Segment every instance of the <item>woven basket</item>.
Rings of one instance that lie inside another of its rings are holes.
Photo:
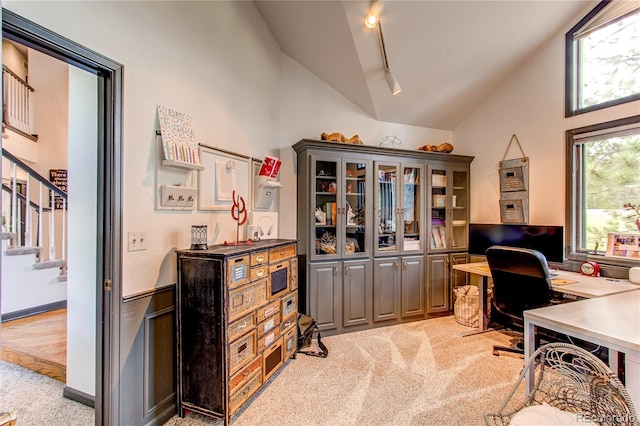
[[[454,314],[456,322],[462,325],[473,327],[479,327],[479,314],[478,310],[479,306],[479,292],[478,287],[469,285],[459,286],[454,288],[454,295],[455,299],[454,306]],[[492,290],[487,288],[487,316],[490,317],[491,307]]]

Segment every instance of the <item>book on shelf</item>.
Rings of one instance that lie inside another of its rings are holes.
[[[437,226],[432,228],[433,249],[434,248],[438,249],[440,248],[444,248],[442,237],[440,232],[439,231],[440,226]]]
[[[442,244],[442,248],[447,248],[446,239],[446,230],[444,226],[439,226],[438,228],[440,236],[441,236]]]
[[[336,225],[337,206],[335,202],[327,202],[325,205],[326,221],[327,225]]]

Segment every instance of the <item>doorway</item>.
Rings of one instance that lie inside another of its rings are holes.
[[[95,75],[97,82],[97,118],[96,174],[95,196],[96,239],[95,292],[96,355],[95,364],[95,423],[104,425],[117,424],[119,390],[117,385],[119,376],[118,354],[119,322],[121,306],[121,153],[122,65],[50,31],[7,10],[2,9],[2,29],[3,37],[66,63]]]

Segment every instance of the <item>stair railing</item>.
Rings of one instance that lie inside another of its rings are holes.
[[[25,136],[34,139],[33,133],[32,104],[31,92],[34,92],[34,88],[3,64],[2,94],[3,92],[3,118],[4,124],[21,133]]]
[[[11,174],[10,183],[1,185],[3,192],[7,192],[11,195],[10,216],[11,232],[17,235],[22,246],[29,247],[40,247],[47,236],[47,246],[45,251],[48,255],[50,260],[66,260],[67,237],[66,233],[67,223],[67,193],[56,186],[25,163],[3,148],[2,155],[8,161],[11,168]],[[57,243],[55,214],[56,210],[60,210],[62,222],[60,259],[56,259],[56,253]],[[18,187],[19,171],[21,180],[24,179],[24,194],[21,194]],[[32,232],[34,216],[36,220],[36,240],[34,241]],[[33,197],[32,192],[33,182],[37,185],[37,194]],[[44,222],[45,213],[49,214],[47,223]],[[3,220],[5,215],[5,206],[3,206]],[[37,204],[33,199],[38,198]]]

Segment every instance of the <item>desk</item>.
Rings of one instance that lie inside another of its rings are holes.
[[[575,296],[582,298],[591,298],[605,296],[640,289],[640,286],[631,283],[627,280],[612,280],[602,277],[589,277],[578,273],[559,270],[557,277],[552,278],[552,287],[554,291]],[[478,330],[465,334],[473,334],[488,330],[489,321],[485,303],[487,296],[488,278],[492,276],[487,262],[470,263],[453,265],[453,269],[481,276],[482,278],[479,284],[479,325]],[[558,280],[576,281],[569,284],[557,284]]]
[[[525,360],[535,351],[535,337],[536,327],[542,327],[580,339],[609,348],[609,358],[614,367],[617,362],[617,352],[625,353],[625,374],[626,382],[625,386],[635,406],[640,407],[640,289],[621,293],[563,304],[524,311],[525,327]],[[526,390],[527,394],[533,389],[534,381],[534,373],[533,369],[528,372],[526,379]]]

